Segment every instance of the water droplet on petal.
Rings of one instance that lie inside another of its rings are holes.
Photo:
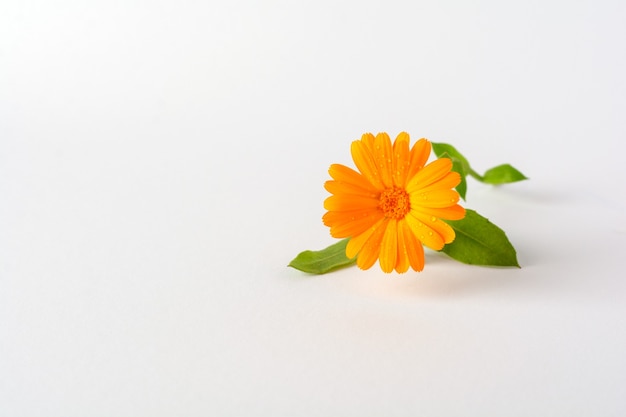
[[[438,219],[434,216],[432,216],[430,220],[432,221],[430,222],[434,222]]]

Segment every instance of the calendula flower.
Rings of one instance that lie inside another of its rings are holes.
[[[423,245],[438,251],[455,239],[455,231],[441,219],[458,220],[465,216],[465,209],[457,204],[460,196],[453,188],[458,185],[461,179],[459,174],[451,171],[453,162],[447,158],[440,158],[426,165],[431,151],[431,144],[427,139],[419,139],[409,151],[410,136],[402,131],[392,145],[389,135],[381,132],[375,136],[370,133],[364,134],[361,139],[353,142],[351,148],[352,157],[360,173],[339,163],[331,165],[329,172],[333,180],[325,182],[325,187],[332,195],[325,200],[324,207],[327,211],[323,217],[324,224],[330,227],[331,236],[338,238],[350,238],[346,248],[347,258],[357,257],[357,265],[362,269],[370,269],[378,258],[381,269],[388,274],[394,270],[403,274],[410,267],[418,272],[424,269],[424,254]]]

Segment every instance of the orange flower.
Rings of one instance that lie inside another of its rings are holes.
[[[361,139],[353,142],[351,148],[352,157],[360,173],[339,163],[331,165],[329,172],[333,179],[325,183],[326,190],[333,194],[324,201],[324,208],[329,211],[323,216],[323,223],[330,227],[331,236],[338,238],[351,238],[346,248],[346,255],[350,258],[357,256],[357,265],[362,269],[368,269],[378,260],[383,271],[388,273],[395,269],[399,273],[405,273],[409,267],[417,271],[423,270],[424,262],[423,244],[432,249],[439,250],[455,239],[455,231],[441,219],[458,220],[465,216],[465,209],[458,204],[459,194],[453,189],[461,180],[459,173],[451,172],[452,162],[449,158],[440,158],[426,165],[432,147],[428,140],[420,138],[409,151],[410,138],[407,133],[401,132],[392,145],[388,134],[380,133],[375,136],[370,133],[364,134]]]

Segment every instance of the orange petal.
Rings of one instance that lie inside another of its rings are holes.
[[[397,219],[391,219],[388,224],[382,239],[379,259],[379,263],[383,272],[388,273],[392,272],[396,265],[397,260],[398,248],[397,223]]]
[[[451,171],[452,165],[452,161],[448,158],[441,158],[432,162],[416,173],[413,177],[409,178],[406,189],[410,193],[424,188],[438,181],[447,175]]]
[[[350,239],[346,247],[346,256],[349,258],[354,258],[362,249],[365,244],[375,231],[380,228],[385,221],[385,219],[383,218],[378,221],[378,222],[368,229],[362,233]]]
[[[380,203],[378,199],[349,195],[333,195],[324,200],[324,208],[329,211],[348,211],[371,208],[377,208]]]
[[[366,133],[362,135],[361,140],[367,147],[372,154],[373,152],[375,147],[374,146],[375,138],[373,134],[371,133]]]
[[[371,227],[385,215],[379,210],[357,210],[359,211],[343,212],[327,212],[322,218],[325,225],[330,226],[330,235],[336,238],[343,238],[356,236],[364,232]]]
[[[434,250],[441,250],[444,245],[444,240],[442,236],[433,229],[429,227],[422,221],[416,217],[415,217],[412,212],[404,218],[406,220],[407,224],[415,236],[425,245]]]
[[[406,250],[406,254],[409,260],[412,269],[419,272],[423,270],[425,261],[424,258],[424,252],[422,244],[418,240],[410,228],[405,219],[399,221],[399,227],[401,231],[404,246]]]
[[[426,138],[422,138],[415,143],[411,150],[410,157],[410,168],[408,173],[407,178],[410,179],[420,170],[424,167],[430,155],[431,150],[431,146],[430,142]]]
[[[390,138],[388,134],[383,132],[376,135],[374,143],[375,148],[372,152],[376,165],[378,168],[382,182],[386,189],[393,186],[392,173],[392,159],[393,153]]]
[[[410,265],[408,254],[408,250],[405,242],[404,233],[403,221],[401,220],[397,222],[397,247],[398,251],[396,265],[395,270],[399,273],[405,273],[408,269]]]
[[[380,224],[373,232],[367,241],[360,250],[357,259],[357,266],[362,269],[368,269],[375,263],[379,256],[381,249],[381,242],[386,231],[389,219],[382,219]]]
[[[351,151],[352,157],[357,167],[367,180],[375,189],[381,190],[385,188],[382,183],[379,171],[367,145],[362,141],[353,141],[351,147]]]
[[[411,193],[410,196],[410,202],[411,206],[416,208],[421,207],[442,208],[451,206],[455,204],[459,201],[459,194],[454,190],[448,189],[446,190],[437,190],[429,192]]]
[[[427,216],[432,216],[443,219],[452,220],[459,220],[465,217],[465,209],[461,206],[457,204],[448,207],[438,208],[427,207],[421,206],[414,207],[411,209],[422,213]]]
[[[375,216],[382,214],[381,210],[377,208],[371,209],[364,209],[349,211],[330,211],[325,213],[322,218],[325,225],[328,226],[333,226],[340,223],[346,223],[351,221],[357,218],[365,218]]]
[[[440,189],[451,189],[457,186],[461,181],[461,177],[459,173],[452,171],[447,173],[444,177],[437,181],[423,188],[415,190],[416,193],[433,191]]]
[[[406,180],[409,170],[410,156],[409,145],[410,139],[409,134],[405,132],[401,132],[394,141],[393,148],[392,168],[393,180],[395,186],[404,188],[406,184]]]
[[[376,190],[371,183],[370,184],[364,176],[349,167],[339,164],[332,164],[328,171],[332,178],[338,181],[343,182],[349,183],[359,187],[365,190]]]
[[[449,243],[453,241],[455,237],[455,233],[451,226],[437,217],[428,215],[420,212],[417,210],[412,210],[410,215],[416,218],[421,222],[431,229],[441,237],[444,243]]]
[[[334,180],[325,181],[324,188],[332,194],[341,195],[354,195],[364,197],[379,199],[381,193],[374,190],[366,190],[353,184]]]

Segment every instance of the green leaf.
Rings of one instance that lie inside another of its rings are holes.
[[[448,157],[459,160],[463,168],[464,173],[468,173],[470,166],[467,160],[456,148],[449,144],[445,143],[438,143],[432,142],[432,147],[434,151],[438,158],[444,157]]]
[[[473,210],[466,209],[466,215],[462,220],[452,221],[445,221],[455,230],[456,238],[452,243],[445,245],[442,251],[454,259],[467,264],[498,266],[519,266],[514,248],[503,231],[494,224]]]
[[[346,255],[346,248],[349,238],[346,238],[322,250],[316,251],[307,250],[300,253],[290,262],[289,266],[304,272],[315,274],[323,274],[330,271],[355,264],[357,258],[349,259]]]
[[[453,164],[452,171],[458,172],[461,177],[461,181],[455,188],[464,201],[466,198],[467,186],[466,177],[470,168],[469,164],[466,158],[451,145],[443,143],[432,143],[433,149],[438,158],[448,158],[452,160]]]
[[[509,164],[502,164],[486,171],[483,177],[483,182],[490,184],[502,184],[515,182],[525,180],[528,178],[515,168]]]
[[[459,173],[461,177],[461,181],[455,188],[458,193],[463,200],[467,199],[466,198],[467,186],[466,177],[466,173],[462,162],[455,158],[451,161],[453,161],[453,166],[452,170]]]

